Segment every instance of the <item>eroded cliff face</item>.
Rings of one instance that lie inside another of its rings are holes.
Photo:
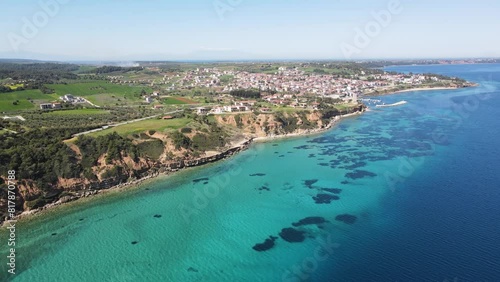
[[[146,133],[151,139],[163,141],[163,153],[156,158],[140,157],[133,158],[122,151],[120,159],[107,162],[105,153],[99,157],[96,165],[91,168],[92,176],[83,175],[79,178],[59,178],[56,184],[49,187],[40,187],[36,181],[28,179],[18,182],[16,209],[18,213],[46,207],[52,204],[59,204],[94,194],[101,190],[106,189],[122,184],[128,184],[163,173],[175,171],[183,168],[201,165],[226,158],[246,148],[253,138],[294,134],[309,133],[325,129],[336,115],[329,114],[319,111],[300,111],[296,112],[282,112],[266,114],[255,114],[251,113],[215,116],[216,121],[231,136],[239,136],[248,141],[238,145],[230,144],[215,151],[200,152],[187,148],[176,147],[169,135],[156,132],[152,134]],[[82,160],[80,149],[74,143],[68,146],[76,153],[78,161]],[[364,107],[354,107],[345,113],[362,111]],[[194,130],[184,135],[191,139],[198,131]],[[3,198],[0,202],[0,206],[5,207],[6,203]],[[1,214],[1,219],[5,218],[6,214]],[[138,143],[147,141],[134,141]],[[2,213],[7,209],[2,208]]]
[[[17,183],[16,196],[16,214],[28,211],[37,210],[75,200],[82,197],[86,197],[97,193],[101,190],[108,189],[116,186],[137,183],[144,179],[150,178],[157,175],[176,171],[184,168],[202,165],[229,157],[247,147],[251,141],[244,142],[234,147],[230,144],[216,151],[209,151],[202,153],[183,148],[176,148],[172,141],[167,135],[156,133],[149,137],[163,141],[163,153],[155,159],[141,157],[135,159],[121,151],[122,158],[110,162],[106,161],[107,154],[100,155],[96,165],[91,168],[94,176],[88,178],[83,175],[79,178],[58,178],[57,182],[53,185],[42,187],[35,181],[31,179],[23,179]],[[3,197],[0,201],[0,223],[6,218],[7,197]],[[81,161],[82,157],[77,145],[71,144],[70,148],[77,153],[77,158]],[[192,136],[198,132],[194,131],[187,136]]]
[[[240,130],[245,135],[251,137],[265,137],[285,135],[296,134],[306,134],[326,128],[335,116],[341,115],[341,113],[331,114],[325,114],[325,112],[316,110],[310,111],[279,112],[266,114],[255,114],[251,113],[227,115],[220,115],[216,116],[216,120],[220,124]],[[347,110],[343,114],[358,112],[363,111],[365,107],[357,106]]]
[[[103,155],[96,166],[92,167],[92,170],[95,174],[96,178],[87,178],[83,176],[79,178],[63,178],[59,177],[57,183],[48,187],[42,187],[35,181],[31,179],[24,179],[17,182],[16,199],[16,211],[19,212],[40,208],[48,204],[56,202],[60,200],[64,202],[94,194],[96,190],[104,189],[135,179],[147,176],[150,172],[157,164],[153,161],[144,158],[140,158],[134,162],[130,156],[124,156],[121,160],[110,163],[106,163],[103,159],[107,156]],[[116,171],[113,177],[105,177],[105,173],[110,171],[117,167],[121,168]]]

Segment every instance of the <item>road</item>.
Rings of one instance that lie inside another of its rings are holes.
[[[99,106],[95,104],[94,104],[87,99],[83,98],[81,98],[89,104],[97,108],[100,108],[100,106]]]
[[[26,121],[26,119],[19,115],[17,116],[5,116],[1,118],[6,119],[17,119],[22,121]]]

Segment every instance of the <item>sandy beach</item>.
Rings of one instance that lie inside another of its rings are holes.
[[[400,91],[392,92],[393,93],[403,93],[407,92],[422,91],[440,90],[452,90],[459,89],[461,88],[451,87],[440,87],[430,88],[427,87],[423,88],[417,88],[401,90]]]
[[[452,87],[419,87],[415,88],[407,89],[395,91],[389,91],[385,93],[373,93],[375,92],[367,93],[363,94],[363,96],[379,96],[390,95],[394,94],[410,92],[423,91],[442,90],[455,90],[460,89],[462,88]],[[479,85],[475,84],[469,87],[475,87]]]

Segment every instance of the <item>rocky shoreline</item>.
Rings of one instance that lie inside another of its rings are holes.
[[[13,218],[16,220],[39,213],[48,209],[81,199],[91,197],[100,194],[128,187],[138,186],[144,182],[153,179],[162,175],[166,176],[184,169],[200,166],[215,162],[232,157],[238,153],[247,149],[254,142],[264,142],[279,139],[298,137],[322,133],[329,130],[343,118],[359,115],[363,113],[365,109],[351,113],[333,117],[325,127],[314,129],[310,129],[293,133],[276,135],[272,135],[264,137],[249,137],[235,146],[217,154],[192,160],[183,160],[176,162],[155,166],[148,171],[143,177],[129,181],[122,179],[107,179],[103,181],[84,184],[77,184],[67,189],[75,194],[63,196],[56,201],[35,209],[24,211]],[[5,224],[5,219],[2,219],[1,226]]]
[[[362,114],[366,109],[364,110],[342,115],[337,116],[333,117],[326,127],[314,129],[310,129],[295,133],[283,134],[275,135],[271,135],[264,137],[257,137],[253,138],[253,141],[258,142],[266,142],[278,139],[283,139],[287,138],[300,137],[310,135],[319,134],[329,130],[340,121],[344,118],[349,117],[356,116]]]
[[[238,153],[247,149],[253,141],[253,138],[246,140],[235,146],[217,154],[207,157],[203,157],[193,160],[183,160],[171,163],[158,167],[154,167],[152,172],[148,172],[144,177],[130,181],[125,182],[119,179],[109,179],[99,182],[95,182],[87,184],[80,184],[72,186],[67,190],[71,191],[75,191],[75,194],[70,196],[63,196],[56,202],[47,204],[39,208],[26,211],[16,215],[13,219],[17,220],[30,215],[36,214],[45,210],[84,198],[91,197],[95,195],[127,187],[137,186],[148,180],[153,179],[161,175],[169,175],[183,169],[200,166],[226,159],[233,156]],[[6,221],[2,218],[2,227]]]

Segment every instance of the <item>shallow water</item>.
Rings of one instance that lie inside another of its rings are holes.
[[[181,173],[129,191],[95,199],[89,203],[63,208],[20,224],[17,231],[18,241],[17,274],[13,277],[6,274],[6,266],[2,262],[0,278],[18,281],[378,281],[465,281],[499,281],[500,194],[499,109],[500,65],[461,65],[456,66],[406,66],[389,68],[397,71],[436,72],[463,77],[481,83],[481,87],[457,90],[412,92],[380,97],[386,103],[408,100],[406,105],[373,110],[357,117],[347,118],[331,131],[319,135],[254,145],[248,150],[227,161]],[[260,252],[253,249],[271,236],[277,237],[272,248]],[[283,228],[294,228],[301,235],[291,238],[279,236]],[[327,222],[300,225],[298,221],[313,216],[322,218]]]

